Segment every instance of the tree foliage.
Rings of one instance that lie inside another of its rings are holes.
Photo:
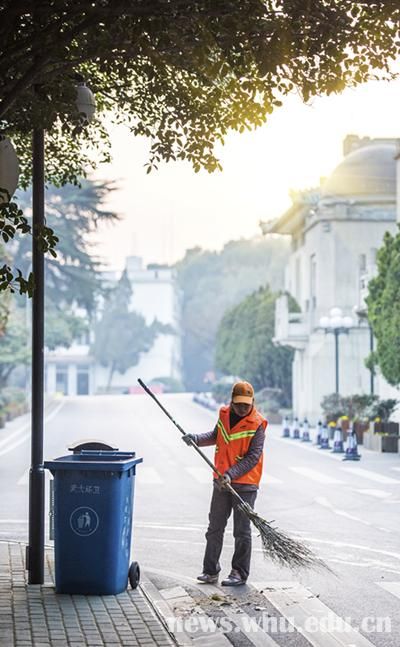
[[[116,371],[123,374],[130,368],[135,366],[139,361],[141,353],[146,352],[150,350],[158,333],[163,332],[170,332],[170,328],[155,321],[148,327],[143,316],[130,310],[129,306],[132,294],[132,288],[125,270],[116,287],[110,291],[104,305],[102,314],[95,328],[95,339],[92,349],[94,357],[101,365],[109,368],[108,390],[110,389],[113,377]]]
[[[216,365],[224,373],[228,375],[239,375],[253,384],[256,390],[267,387],[280,389],[284,397],[284,404],[289,404],[291,400],[291,383],[293,350],[285,347],[277,347],[273,345],[275,314],[275,303],[277,295],[267,285],[250,295],[224,315],[217,333],[216,356]]]
[[[0,3],[0,33],[2,44],[0,60],[0,116],[20,139],[19,144],[30,134],[33,123],[43,126],[51,133],[49,143],[51,181],[69,181],[88,154],[80,145],[79,137],[96,142],[97,127],[83,129],[74,104],[74,80],[80,74],[89,80],[98,97],[100,111],[113,108],[116,120],[122,115],[130,121],[133,133],[152,137],[152,159],[188,158],[196,167],[204,165],[212,171],[217,165],[213,152],[214,142],[222,140],[230,128],[240,130],[262,124],[285,95],[296,87],[306,101],[315,94],[336,92],[348,85],[368,80],[373,73],[381,70],[389,76],[388,63],[399,54],[398,26],[400,17],[399,3],[387,1],[317,0],[310,2],[299,0],[222,0],[217,3],[210,0],[106,0],[102,2],[45,0],[35,5],[23,1],[6,0]],[[25,179],[30,171],[24,163]]]
[[[11,295],[11,291],[4,292],[3,293],[0,288],[0,338],[4,333],[6,327],[10,311]],[[9,257],[6,253],[3,245],[0,242],[0,258],[2,258],[8,262],[9,262]],[[0,283],[1,281],[1,275],[2,271],[0,267]]]
[[[91,236],[96,230],[99,224],[112,224],[118,220],[118,216],[105,207],[105,201],[114,188],[112,184],[90,180],[82,180],[80,188],[70,185],[59,188],[50,185],[46,192],[46,210],[47,222],[59,240],[56,258],[47,257],[45,261],[46,269],[46,299],[56,305],[62,306],[74,304],[91,313],[95,305],[96,297],[101,290],[101,278],[100,274],[101,260],[97,257]],[[23,236],[18,238],[12,260],[27,276],[31,270],[31,240]],[[31,201],[31,190],[19,193],[18,198],[22,208],[29,214]]]
[[[388,422],[390,417],[397,407],[398,401],[394,399],[379,399],[378,395],[368,394],[355,394],[348,396],[342,396],[336,393],[325,396],[321,402],[321,408],[327,421],[331,421],[335,422],[340,418],[344,416],[348,417],[351,421],[365,421],[374,420],[378,418],[384,422]]]
[[[100,223],[113,223],[119,217],[104,207],[104,203],[113,186],[99,182],[84,180],[80,188],[71,185],[60,188],[49,186],[46,195],[46,207],[48,223],[59,239],[57,258],[49,257],[45,258],[46,284],[46,311],[45,344],[51,350],[59,346],[68,347],[88,329],[90,319],[96,307],[96,300],[102,292],[101,261],[95,254],[94,246],[90,237]],[[17,265],[25,275],[31,276],[31,249],[30,240],[26,237],[20,237],[15,241],[12,265]],[[29,213],[31,190],[19,194],[20,205]]]
[[[274,290],[282,288],[283,270],[288,257],[289,250],[286,240],[269,238],[232,241],[227,243],[221,252],[213,252],[195,248],[187,252],[183,260],[177,264],[178,282],[182,292],[182,339],[183,369],[185,386],[190,390],[199,390],[204,388],[204,377],[207,372],[214,370],[216,336],[218,327],[225,312],[241,301],[249,294],[268,281]]]
[[[378,365],[384,377],[392,385],[397,387],[400,383],[400,233],[393,235],[387,232],[382,246],[377,252],[377,276],[370,280],[368,287],[368,296],[366,300],[368,309],[368,318],[377,342],[376,349],[371,360]]]
[[[0,389],[5,387],[14,369],[21,365],[27,364],[30,360],[30,349],[27,343],[27,329],[25,317],[25,312],[20,308],[18,308],[14,300],[10,307],[7,325],[2,335],[0,335]],[[4,295],[1,295],[0,299],[4,299]]]
[[[108,136],[104,116],[129,124],[133,134],[147,136],[151,141],[148,171],[162,160],[188,160],[196,171],[204,167],[210,172],[221,167],[215,155],[215,145],[222,142],[230,130],[242,131],[262,125],[287,94],[297,90],[306,102],[311,96],[341,91],[344,87],[375,78],[391,78],[390,64],[399,54],[400,6],[393,0],[307,0],[146,0],[105,0],[101,2],[46,0],[36,3],[19,0],[3,0],[0,4],[0,128],[7,131],[16,146],[21,165],[21,186],[28,187],[31,176],[31,132],[33,127],[46,128],[46,182],[58,185],[76,181],[99,159],[109,160]],[[98,116],[93,124],[84,123],[75,105],[76,82],[86,78],[97,96]],[[35,232],[49,252],[55,247],[50,231]]]

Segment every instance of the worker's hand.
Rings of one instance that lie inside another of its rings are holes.
[[[218,482],[221,489],[228,489],[227,486],[229,486],[231,483],[231,478],[228,473],[226,473],[219,477]]]
[[[192,434],[186,434],[182,436],[183,443],[184,442],[189,446],[194,444],[195,446],[196,444],[196,436]]]

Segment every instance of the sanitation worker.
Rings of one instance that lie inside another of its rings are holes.
[[[254,389],[249,382],[237,382],[233,387],[230,405],[221,407],[218,421],[213,431],[199,435],[185,434],[182,438],[187,445],[194,444],[200,447],[216,445],[214,463],[221,477],[214,473],[213,491],[209,515],[209,525],[205,536],[207,541],[203,563],[203,573],[196,578],[203,583],[216,583],[221,569],[219,560],[222,549],[224,532],[229,517],[233,509],[234,554],[232,560],[232,569],[228,577],[220,583],[224,586],[237,586],[245,584],[249,575],[251,554],[251,533],[250,520],[238,508],[238,502],[226,485],[230,484],[253,509],[262,474],[263,458],[263,449],[267,421],[257,410],[254,403]]]

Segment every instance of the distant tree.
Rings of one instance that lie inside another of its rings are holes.
[[[102,315],[95,328],[95,339],[92,349],[94,357],[101,365],[109,368],[109,374],[107,390],[111,387],[113,377],[116,371],[123,374],[130,368],[135,366],[139,361],[141,353],[149,351],[153,345],[156,337],[160,332],[170,332],[169,327],[163,325],[156,321],[148,327],[143,316],[135,312],[130,311],[129,306],[132,293],[131,285],[125,270],[115,288],[111,290],[104,304]]]
[[[291,400],[292,364],[294,350],[287,348],[273,345],[276,294],[267,286],[261,288],[247,297],[239,304],[227,312],[223,317],[217,333],[216,356],[216,365],[224,373],[228,375],[239,375],[251,382],[257,390],[267,387],[280,389],[283,395],[283,404],[288,405]]]
[[[145,136],[151,139],[149,170],[163,160],[187,159],[196,170],[206,168],[209,172],[221,167],[214,151],[230,130],[242,131],[261,126],[289,93],[297,91],[306,100],[316,95],[334,93],[372,78],[392,78],[390,62],[397,59],[400,49],[399,29],[400,9],[398,2],[378,0],[315,0],[306,2],[301,0],[156,0],[46,1],[38,3],[4,0],[0,6],[0,111],[1,129],[7,132],[16,145],[22,168],[22,186],[28,186],[31,173],[31,130],[41,126],[47,130],[47,181],[58,185],[76,181],[95,160],[110,158],[105,119],[127,123],[135,135]],[[82,124],[75,104],[76,82],[87,79],[97,95],[98,120],[90,126]],[[9,211],[7,227],[19,222],[19,215]],[[55,241],[45,231],[44,242],[53,250]]]
[[[90,236],[101,223],[113,224],[119,217],[111,211],[104,208],[104,202],[113,189],[112,185],[95,181],[84,180],[80,189],[72,185],[59,188],[50,185],[46,193],[46,211],[47,221],[60,239],[57,258],[49,257],[45,259],[46,271],[46,312],[45,343],[48,348],[53,349],[57,346],[69,347],[73,341],[88,329],[90,319],[95,309],[97,298],[102,291],[100,260],[93,252],[93,244],[90,240]],[[27,275],[31,269],[31,241],[24,236],[15,241],[14,262]],[[20,203],[28,212],[31,199],[31,190],[20,194]]]
[[[70,185],[59,188],[50,185],[46,192],[46,223],[52,228],[59,239],[57,258],[50,257],[46,258],[46,298],[54,303],[73,304],[83,308],[88,312],[92,311],[95,305],[97,295],[101,290],[100,259],[96,256],[90,237],[100,225],[113,224],[119,219],[118,215],[103,206],[115,186],[109,183],[90,180],[82,180],[81,188]],[[15,262],[26,275],[31,269],[31,240],[25,237],[19,237],[13,256]],[[19,201],[24,210],[29,214],[31,201],[31,189],[19,194]]]
[[[89,321],[85,318],[76,314],[70,310],[65,310],[60,306],[49,304],[46,309],[45,342],[46,349],[53,350],[59,347],[69,348],[74,342],[80,339],[83,335],[89,331]]]
[[[14,302],[10,309],[6,328],[0,336],[0,390],[6,386],[12,373],[18,366],[25,365],[30,361],[30,349],[27,344],[27,331],[26,322],[24,319],[24,311],[17,307]]]
[[[225,312],[240,302],[249,294],[268,281],[274,291],[283,288],[283,275],[290,248],[285,240],[261,237],[248,240],[243,239],[227,243],[221,252],[213,252],[196,248],[189,250],[183,260],[177,264],[178,280],[182,293],[182,335],[183,369],[185,386],[190,390],[199,390],[204,388],[204,375],[214,369],[216,336],[218,327]]]
[[[10,290],[4,291],[0,291],[0,337],[4,334],[9,316],[10,308],[11,297],[12,295]],[[6,253],[4,246],[0,242],[0,262],[2,258],[4,261],[9,262],[9,257]],[[1,281],[1,274],[0,276],[0,283]]]
[[[339,394],[334,393],[323,397],[321,404],[321,408],[327,421],[332,421],[336,422],[341,417],[346,416],[352,421],[365,421],[374,420],[378,418],[384,422],[388,422],[390,417],[397,407],[399,403],[396,399],[385,399],[381,400],[377,395],[367,394],[355,394],[348,396],[342,396]]]
[[[383,375],[390,385],[396,386],[400,385],[400,232],[395,235],[386,232],[383,244],[377,254],[377,276],[370,280],[368,287],[368,296],[366,300],[368,311],[368,318],[377,342],[376,352],[366,361],[369,368],[377,363]]]

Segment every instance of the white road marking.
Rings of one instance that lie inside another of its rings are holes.
[[[327,484],[340,484],[344,482],[334,478],[312,469],[305,467],[290,467],[289,469],[305,477],[317,482]]]
[[[0,442],[0,456],[4,455],[8,453],[26,441],[31,435],[31,423],[30,421],[14,432]],[[62,400],[55,409],[44,418],[44,422],[47,423],[58,414],[61,409],[65,405],[65,400]],[[28,428],[28,432],[24,433]]]
[[[207,484],[211,485],[213,477],[211,469],[208,469],[204,467],[185,467],[185,470],[197,481],[202,484]]]
[[[159,484],[163,483],[163,481],[155,468],[149,467],[141,466],[137,473],[136,477],[138,484],[142,485],[144,484],[148,485],[153,484]]]
[[[378,585],[395,596],[399,598],[400,598],[400,582],[376,582]]]
[[[282,484],[283,482],[282,480],[273,476],[267,472],[264,472],[261,479],[261,483],[268,485]]]
[[[192,524],[189,526],[175,525],[171,525],[157,524],[150,522],[135,522],[135,527],[140,527],[149,529],[173,531],[202,531],[204,532],[206,524]]]
[[[229,605],[223,607],[224,613],[230,620],[233,624],[237,626],[250,642],[256,647],[279,647],[278,643],[259,626],[257,622],[257,618],[248,615],[247,613],[243,612],[239,614],[233,610]]]
[[[308,589],[295,582],[262,582],[253,584],[277,609],[290,622],[295,626],[300,633],[306,637],[314,647],[373,647],[373,644],[335,613]],[[329,621],[329,632],[326,631],[326,626]]]
[[[349,519],[353,521],[356,521],[365,525],[370,526],[372,525],[371,522],[365,521],[345,511],[338,509],[333,506],[329,500],[324,497],[318,497],[314,499],[316,503],[331,510],[334,513],[338,515]]]
[[[291,439],[284,438],[275,436],[269,436],[274,441],[282,442],[287,445],[295,448],[304,450],[308,452],[317,452],[321,456],[329,458],[333,460],[341,462],[343,458],[343,454],[336,454],[329,450],[320,450],[315,444],[311,443],[305,443],[300,441],[296,441],[290,442]]]
[[[400,480],[391,478],[391,477],[384,476],[375,472],[361,468],[353,467],[341,467],[342,471],[349,473],[355,474],[364,478],[383,484],[389,484],[393,485],[396,484],[400,484]]]
[[[383,499],[392,496],[392,494],[388,492],[382,490],[372,489],[354,489],[354,491],[363,494],[374,497]]]
[[[186,471],[197,481],[202,484],[212,484],[212,473],[210,469],[203,467],[185,467],[185,471]],[[270,485],[282,484],[283,481],[273,476],[266,471],[262,476],[261,482]]]
[[[367,568],[369,569],[374,568],[378,570],[396,574],[396,575],[400,575],[400,569],[392,568],[388,567],[386,563],[380,560],[372,560],[368,559],[364,561],[360,561],[360,558],[356,561],[342,557],[329,557],[324,559],[326,562],[344,564],[357,567],[358,568]]]
[[[356,544],[333,540],[327,540],[319,539],[304,535],[306,536],[302,536],[302,540],[312,543],[321,544],[332,546],[336,548],[351,548],[355,549],[359,551],[363,551],[375,553],[382,555],[388,556],[400,560],[400,553],[392,551],[384,550],[370,547],[363,545]]]

